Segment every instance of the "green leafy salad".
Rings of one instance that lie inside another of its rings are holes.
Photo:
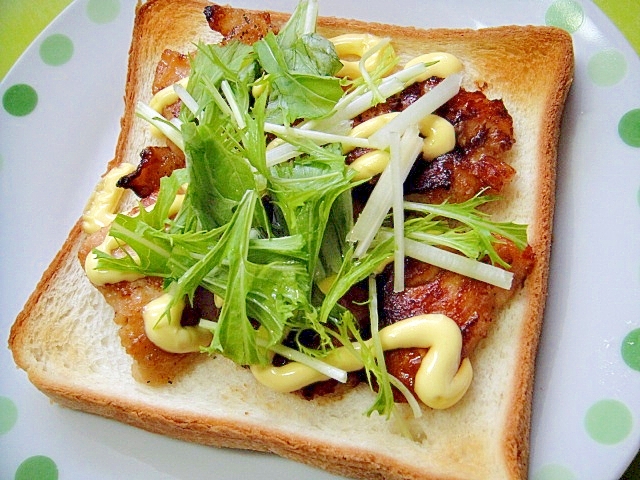
[[[396,290],[403,290],[403,260],[405,255],[507,288],[512,278],[494,248],[497,235],[511,240],[521,247],[526,245],[526,226],[492,222],[480,208],[496,198],[482,195],[460,204],[429,205],[406,202],[402,197],[402,184],[419,153],[422,140],[416,126],[418,120],[436,109],[459,91],[460,75],[450,76],[370,138],[350,138],[351,119],[416,81],[428,66],[424,63],[386,75],[399,62],[387,38],[361,58],[362,77],[352,80],[335,76],[342,65],[332,42],[316,33],[317,3],[312,0],[302,0],[279,34],[269,33],[251,46],[233,40],[223,45],[198,44],[187,87],[174,86],[182,102],[180,118],[168,122],[146,105],[138,105],[138,114],[158,128],[185,153],[187,166],[162,179],[156,202],[152,209],[141,208],[137,216],[118,214],[108,233],[131,253],[120,258],[96,250],[99,268],[164,278],[164,288],[174,302],[192,300],[197,288],[204,288],[223,300],[219,318],[199,322],[213,333],[211,344],[200,349],[205,353],[225,356],[240,365],[267,365],[275,353],[293,361],[305,363],[329,377],[345,382],[347,373],[322,360],[337,346],[345,346],[361,358],[367,378],[377,396],[369,411],[388,416],[393,408],[392,384],[411,400],[412,394],[386,371],[384,357],[375,340],[378,333],[374,282],[370,280],[371,341],[366,344],[354,315],[338,302],[354,285],[374,277],[381,267],[394,260]],[[357,221],[353,219],[352,190],[363,181],[354,181],[354,171],[345,164],[344,146],[382,149],[390,153],[390,160]],[[365,57],[377,51],[383,52],[381,63],[372,71],[364,70]],[[189,185],[178,214],[169,218],[170,207],[185,185]],[[310,346],[301,339],[311,330],[317,342]],[[283,345],[284,339],[296,339],[294,347]],[[489,257],[491,265],[478,260]]]

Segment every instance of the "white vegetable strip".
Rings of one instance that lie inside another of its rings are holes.
[[[188,92],[181,84],[177,83],[173,85],[173,87],[175,92],[186,107],[195,115],[199,114],[200,108],[197,102]]]
[[[269,346],[267,341],[259,337],[257,339],[258,345],[280,355],[289,360],[303,364],[315,370],[328,377],[343,383],[347,382],[347,372],[319,359],[311,357],[299,351],[280,344]],[[218,323],[210,320],[202,319],[198,322],[200,327],[208,329],[215,335],[218,327]]]
[[[380,40],[376,45],[365,52],[362,56],[359,62],[359,68],[361,75],[365,82],[370,88],[374,99],[382,100],[383,102],[384,99],[378,90],[378,88],[372,80],[370,75],[366,68],[366,61],[374,55],[391,43],[391,39],[387,37]]]
[[[306,136],[306,132],[311,131],[311,136],[316,135],[319,137],[323,135],[334,135],[334,137],[326,137],[332,139],[326,143],[332,143],[341,137],[346,140],[347,133],[351,130],[351,121],[339,121],[321,130],[313,129],[314,123],[310,121],[294,128],[267,123],[265,126],[265,131],[269,131],[267,129],[270,124],[273,128],[272,133],[283,135],[293,133],[298,134],[300,139]],[[289,143],[285,143],[267,151],[266,156],[266,165],[270,167],[286,161],[296,157],[302,153],[297,147]],[[281,133],[276,132],[277,128]]]
[[[441,82],[434,88],[425,94],[407,108],[369,138],[370,143],[375,148],[385,148],[389,143],[389,136],[390,132],[401,132],[406,130],[410,125],[417,124],[425,117],[433,112],[457,94],[460,88],[462,77],[460,74],[455,74],[448,77]]]
[[[348,241],[358,243],[354,253],[357,258],[365,254],[383,222],[393,203],[392,174],[388,165],[381,175],[356,223],[347,237]],[[422,148],[422,141],[417,128],[414,126],[404,133],[400,142],[401,168],[400,177],[403,183]]]
[[[414,418],[421,418],[423,413],[419,403],[415,397],[407,387],[396,377],[390,374],[388,375],[391,385],[395,387],[405,398],[412,411]]]
[[[289,127],[271,123],[265,123],[264,128],[265,132],[272,133],[281,136],[285,136],[289,135],[299,138],[306,138],[312,140],[320,145],[332,143],[339,143],[350,146],[366,148],[370,148],[370,144],[367,138],[359,138],[313,130]]]
[[[288,143],[285,143],[267,151],[266,156],[266,163],[267,167],[273,166],[299,156],[302,152],[300,151],[294,146]]]
[[[138,102],[136,105],[136,114],[148,122],[159,130],[164,135],[183,151],[184,151],[184,142],[179,127],[171,123],[159,114],[153,108],[142,102]]]
[[[394,292],[400,292],[404,290],[404,258],[405,254],[404,241],[404,206],[403,185],[404,179],[400,177],[402,176],[400,142],[400,134],[396,132],[391,132],[389,136],[390,140],[390,160],[389,164],[391,170],[393,201],[392,205],[393,217],[394,241]]]
[[[212,96],[214,101],[218,107],[223,112],[228,116],[233,116],[234,114],[231,108],[227,103],[220,92],[219,92],[217,88],[210,88],[210,92]]]
[[[389,374],[386,368],[384,353],[380,339],[379,332],[379,323],[376,281],[374,276],[370,276],[368,281],[369,291],[369,307],[371,331],[371,339],[372,345],[379,367],[382,371],[382,375],[388,375],[391,384],[397,388],[403,395],[406,399],[411,408],[415,418],[420,418],[422,415],[422,411],[415,397],[404,384],[395,377]]]
[[[505,289],[510,289],[513,279],[513,273],[492,265],[451,252],[407,238],[405,240],[405,254],[410,257],[435,266],[441,268]],[[384,239],[389,238],[390,232],[380,231],[380,238]]]
[[[285,346],[280,344],[267,347],[272,351],[290,360],[307,366],[330,378],[332,378],[342,383],[346,383],[347,379],[347,372],[317,358],[312,357],[294,349]]]
[[[347,119],[351,119],[362,113],[372,107],[375,103],[373,92],[368,91],[364,93],[354,96],[350,94],[342,98],[336,105],[334,109],[335,113],[322,122],[332,123]],[[426,71],[427,67],[423,64],[417,64],[409,68],[402,70],[387,77],[378,85],[378,90],[381,95],[386,98],[399,92],[416,81],[419,76]]]

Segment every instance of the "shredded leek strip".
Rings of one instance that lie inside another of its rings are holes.
[[[370,317],[371,339],[374,352],[380,373],[405,397],[408,403],[411,408],[415,418],[422,417],[422,411],[416,398],[404,384],[395,377],[389,374],[386,368],[386,364],[383,350],[379,334],[379,324],[377,294],[377,288],[375,278],[372,274],[368,279],[369,295],[369,311]]]
[[[371,339],[376,357],[380,368],[384,370],[383,373],[386,373],[386,364],[384,360],[384,354],[379,334],[378,300],[377,289],[375,278],[375,276],[370,275],[368,279],[369,301],[369,312],[371,335]]]
[[[404,396],[408,403],[412,411],[415,418],[420,418],[422,415],[422,410],[419,403],[415,397],[410,391],[399,379],[394,376],[389,374],[388,376],[390,384],[393,386]]]
[[[404,258],[405,254],[404,241],[404,208],[403,185],[404,180],[401,176],[401,164],[400,135],[396,132],[391,132],[390,137],[390,167],[391,171],[393,200],[392,206],[393,218],[394,242],[394,292],[400,292],[404,290]]]
[[[368,279],[369,299],[369,316],[371,335],[371,342],[376,363],[379,370],[380,379],[378,379],[379,387],[378,397],[382,399],[385,397],[392,399],[393,395],[388,382],[389,376],[386,367],[386,363],[382,344],[379,333],[378,298],[375,276],[370,275]]]
[[[138,102],[136,105],[136,115],[143,119],[155,127],[172,142],[184,152],[184,142],[179,127],[166,119],[160,115],[156,111],[146,104],[142,102]]]
[[[266,152],[266,163],[267,167],[271,167],[276,165],[287,161],[301,155],[302,152],[294,146],[288,143],[284,143]]]
[[[329,364],[318,358],[314,358],[299,351],[285,346],[281,344],[273,345],[269,345],[268,341],[258,336],[256,340],[258,346],[265,348],[287,359],[307,366],[319,372],[327,377],[334,379],[342,383],[346,383],[347,379],[347,372],[344,370]],[[211,331],[215,335],[218,326],[217,322],[204,319],[200,319],[198,326]]]
[[[457,94],[460,88],[462,77],[460,74],[454,74],[446,78],[435,87],[425,94],[376,132],[369,137],[370,142],[374,148],[385,148],[389,143],[389,136],[391,132],[404,132],[410,125],[417,124],[425,117],[433,112]]]
[[[336,380],[342,383],[346,383],[347,379],[347,372],[317,358],[312,357],[292,348],[280,344],[267,347],[266,342],[262,343],[262,341],[258,338],[258,345],[262,346],[290,360],[307,366],[319,372],[328,377]]]
[[[206,85],[208,89],[207,92],[212,96],[213,100],[218,108],[226,115],[230,117],[234,114],[233,113],[230,107],[222,96],[217,87],[213,84],[209,78],[205,77],[203,81]]]
[[[346,135],[351,129],[351,121],[341,121],[320,130],[313,129],[314,125],[313,121],[309,121],[304,123],[297,127],[287,127],[270,123],[265,123],[265,131],[282,136],[292,134],[299,138],[309,138],[313,139],[314,136],[321,140],[323,137],[329,141],[321,143],[347,142],[353,142],[353,138]],[[291,143],[284,143],[267,151],[266,156],[266,165],[270,167],[294,158],[304,153]],[[361,138],[355,142],[364,145]],[[305,132],[312,132],[308,134]]]
[[[392,182],[390,167],[388,164],[380,177],[359,217],[354,226],[347,236],[347,240],[357,244],[354,254],[356,258],[362,257],[367,251],[381,226],[393,203]],[[422,148],[422,140],[416,127],[412,127],[402,135],[400,142],[400,155],[401,173],[400,177],[403,183]]]
[[[385,395],[389,399],[393,399],[393,395],[388,382],[390,376],[387,371],[384,351],[379,333],[378,298],[376,281],[374,275],[370,275],[368,279],[369,309],[369,316],[371,335],[371,344],[378,369],[380,378],[378,378],[379,390],[378,395],[379,399],[384,399]]]
[[[510,289],[513,279],[513,273],[498,267],[448,251],[407,238],[405,240],[405,254],[410,257],[435,266],[505,289]],[[387,231],[380,231],[379,235],[382,240],[387,239],[391,233]]]
[[[205,319],[200,319],[198,325],[199,326],[208,330],[215,334],[216,330],[217,330],[218,324],[217,322]]]
[[[340,143],[349,146],[365,148],[370,148],[369,141],[365,138],[359,138],[313,130],[289,127],[271,123],[265,123],[264,130],[266,132],[275,134],[279,136],[285,136],[289,135],[299,138],[306,138],[312,140],[320,145],[332,143]]]
[[[185,106],[192,114],[196,115],[200,112],[200,107],[195,99],[188,92],[181,84],[177,83],[173,85],[173,89],[180,99]]]
[[[376,100],[373,92],[369,90],[362,93],[362,89],[357,89],[353,92],[349,93],[339,100],[334,109],[334,113],[327,118],[315,121],[322,124],[332,124],[336,122],[354,118],[375,105]],[[384,99],[402,91],[408,86],[415,82],[418,77],[425,72],[427,67],[423,64],[417,64],[407,69],[397,72],[383,79],[377,87],[379,93]]]

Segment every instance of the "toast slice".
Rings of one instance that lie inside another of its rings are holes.
[[[347,32],[365,32],[392,38],[395,49],[406,58],[429,51],[445,51],[456,55],[465,65],[463,88],[482,91],[490,98],[501,98],[512,117],[516,142],[508,157],[517,174],[504,193],[500,217],[529,225],[528,238],[537,260],[522,290],[501,310],[489,333],[472,355],[475,376],[469,391],[459,403],[446,410],[423,409],[422,418],[413,418],[406,409],[406,426],[415,433],[413,439],[400,434],[397,423],[375,415],[365,416],[373,395],[365,384],[336,397],[305,399],[297,395],[274,392],[255,381],[249,371],[222,357],[204,358],[176,383],[163,386],[142,385],[131,376],[132,361],[122,348],[112,310],[88,280],[77,256],[86,235],[78,222],[45,273],[12,328],[9,343],[17,365],[26,371],[32,384],[61,405],[110,418],[157,433],[201,444],[269,452],[355,478],[475,479],[526,479],[534,366],[546,294],[553,209],[557,145],[564,102],[572,80],[573,58],[571,39],[565,32],[551,27],[513,26],[475,30],[424,30],[333,18],[320,18],[318,32],[328,37]],[[190,52],[196,39],[220,40],[203,19],[204,1],[154,0],[138,7],[130,53],[125,109],[115,156],[108,169],[124,161],[135,161],[141,149],[155,142],[143,120],[134,115],[136,101],[149,102],[156,63],[165,48]],[[273,12],[271,19],[276,25],[286,22],[287,15]]]

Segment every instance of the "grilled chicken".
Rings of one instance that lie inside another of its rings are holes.
[[[521,251],[512,242],[506,241],[497,245],[496,249],[503,260],[510,264],[514,277],[511,289],[507,290],[408,258],[405,263],[405,290],[397,293],[393,291],[393,266],[388,267],[380,277],[381,328],[406,318],[427,313],[439,313],[447,315],[459,325],[463,336],[462,358],[469,357],[482,339],[486,336],[496,313],[512,296],[521,287],[534,265],[534,257],[531,247]],[[388,372],[400,379],[412,392],[416,373],[427,350],[423,349],[400,349],[385,353]],[[403,401],[402,395],[396,395],[396,400]]]
[[[270,31],[274,31],[275,27],[271,23],[271,18],[269,12],[261,12],[239,9],[235,9],[231,7],[218,5],[211,5],[204,8],[204,13],[211,29],[221,33],[224,38],[222,44],[232,39],[251,45],[262,38]]]
[[[419,159],[405,184],[405,191],[410,199],[432,203],[465,201],[484,189],[497,194],[511,179],[516,171],[503,159],[514,142],[512,121],[501,100],[489,100],[482,91],[468,92],[463,90],[436,112],[454,124],[457,142],[454,150],[431,161]],[[522,284],[533,266],[534,258],[530,247],[521,252],[512,243],[505,241],[497,246],[498,253],[510,266],[516,277],[511,290],[505,290],[410,259],[406,260],[404,292],[393,293],[393,269],[389,267],[379,278],[381,328],[405,318],[424,313],[443,313],[449,316],[460,326],[463,336],[463,357],[469,356],[486,335],[495,313]],[[132,282],[123,282],[99,288],[116,311],[116,321],[120,326],[123,345],[134,358],[134,374],[138,380],[151,383],[170,382],[194,361],[198,354],[181,355],[164,352],[149,341],[144,333],[141,311],[144,305],[161,293],[160,279],[148,278]],[[247,43],[253,43],[273,28],[269,15],[236,10],[214,5],[205,8],[205,15],[211,28],[221,32],[226,41],[235,38]],[[168,147],[146,150],[137,171],[121,180],[121,185],[132,188],[143,198],[153,198],[160,177],[183,165],[184,157]],[[383,113],[403,110],[441,80],[433,78],[412,86],[354,119],[356,124]],[[412,389],[415,375],[425,353],[425,349],[401,349],[386,353],[388,370]],[[188,75],[188,56],[167,50],[158,64],[153,85],[154,93]],[[334,383],[324,382],[305,388],[302,394],[311,397],[332,392]],[[183,318],[186,324],[201,316],[216,317],[215,309],[207,307],[196,311],[188,311]],[[81,261],[104,237],[104,231],[89,237],[80,254]],[[366,308],[360,305],[355,314],[362,325],[368,322]],[[180,106],[178,102],[164,111],[165,116],[177,116]],[[350,376],[350,383],[359,381],[356,373]],[[363,152],[356,149],[348,161]],[[357,298],[367,298],[359,289]],[[201,305],[211,305],[206,298]],[[348,304],[351,298],[345,298],[343,303]],[[365,335],[368,328],[366,324],[363,328]]]
[[[140,154],[141,159],[135,171],[120,178],[117,183],[118,187],[131,189],[138,197],[143,198],[147,197],[159,190],[161,177],[170,176],[175,169],[186,167],[185,157],[183,152],[172,145],[165,147],[157,147],[151,146],[144,149]]]

